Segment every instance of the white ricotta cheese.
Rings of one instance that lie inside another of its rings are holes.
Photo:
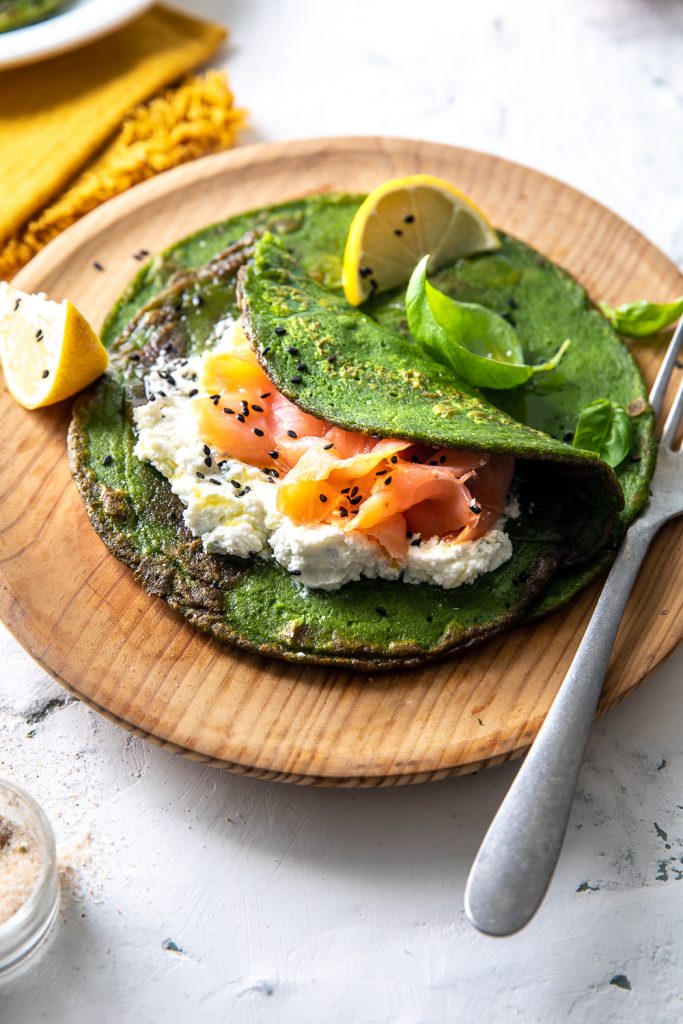
[[[133,410],[137,433],[136,457],[154,465],[167,479],[185,507],[184,522],[193,535],[200,538],[206,551],[243,558],[254,556],[273,559],[298,579],[304,587],[331,591],[362,577],[398,579],[410,584],[431,583],[449,589],[473,582],[483,573],[495,570],[512,556],[512,545],[504,529],[504,518],[481,539],[460,544],[435,538],[421,543],[416,535],[404,562],[393,561],[379,544],[356,531],[346,533],[333,524],[300,526],[278,512],[276,505],[278,482],[257,468],[233,459],[219,461],[201,438],[192,406],[192,397],[200,387],[202,356],[185,360],[159,361],[146,378],[147,402]],[[234,325],[221,323],[215,332],[217,347],[229,349]]]

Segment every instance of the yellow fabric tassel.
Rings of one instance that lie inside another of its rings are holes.
[[[77,178],[66,192],[7,240],[0,250],[0,278],[9,278],[54,237],[98,205],[136,184],[165,170],[203,155],[232,147],[246,120],[246,111],[233,107],[233,95],[223,72],[209,71],[204,76],[194,77],[133,110],[112,142]]]

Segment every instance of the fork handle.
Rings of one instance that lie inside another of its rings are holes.
[[[608,577],[587,630],[536,739],[490,827],[482,843],[470,873],[465,893],[465,910],[470,921],[479,931],[496,936],[510,935],[526,925],[538,908],[548,887],[562,847],[588,737],[617,632],[630,593],[656,528],[641,519],[629,530]]]

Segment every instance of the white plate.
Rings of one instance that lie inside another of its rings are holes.
[[[153,0],[70,0],[51,17],[38,23],[0,34],[0,68],[7,68],[48,58],[80,46],[112,31],[126,23],[152,5]]]

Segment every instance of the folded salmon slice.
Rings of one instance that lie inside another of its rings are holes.
[[[209,396],[192,400],[202,438],[224,458],[234,458],[281,477],[277,498],[277,509],[297,524],[333,523],[346,532],[358,531],[368,535],[382,545],[392,559],[403,560],[415,533],[425,540],[435,537],[448,537],[460,542],[474,540],[486,534],[502,514],[514,471],[514,457],[500,454],[432,448],[398,439],[382,439],[336,427],[300,410],[272,385],[238,328],[233,331],[238,343],[232,352],[211,352],[205,357],[201,384]]]

